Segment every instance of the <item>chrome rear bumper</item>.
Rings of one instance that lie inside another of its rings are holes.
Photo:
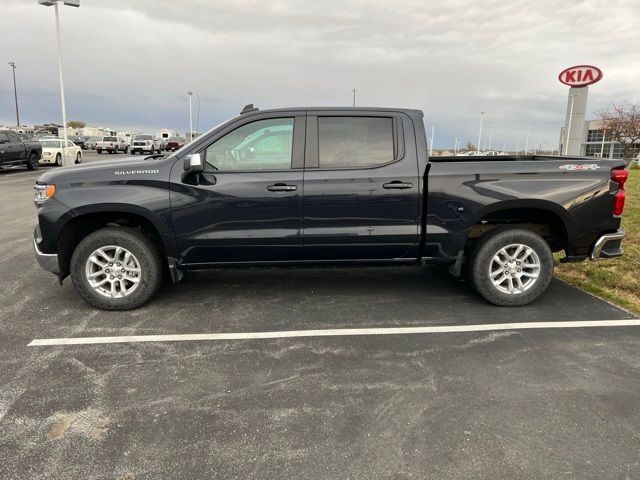
[[[595,261],[604,258],[613,258],[623,255],[623,250],[620,245],[622,240],[626,235],[625,230],[618,230],[617,232],[605,234],[599,237],[594,244],[590,256],[590,260]]]

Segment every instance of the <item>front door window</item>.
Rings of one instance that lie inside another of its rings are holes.
[[[205,149],[205,158],[207,166],[210,170],[224,171],[252,171],[275,170],[287,170],[291,168],[293,140],[294,118],[277,118],[276,119],[260,120],[244,125],[225,135]]]

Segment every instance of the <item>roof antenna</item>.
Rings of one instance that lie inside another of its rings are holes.
[[[240,113],[242,115],[253,112],[259,111],[259,109],[254,107],[254,105],[252,104],[247,104],[242,110]]]

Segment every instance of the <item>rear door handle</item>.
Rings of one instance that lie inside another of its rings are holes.
[[[298,190],[296,185],[294,185],[280,184],[280,183],[278,184],[271,185],[267,187],[267,190],[273,192],[281,192],[294,191]]]
[[[408,182],[395,181],[383,184],[383,188],[386,189],[408,189],[413,187],[413,184]]]

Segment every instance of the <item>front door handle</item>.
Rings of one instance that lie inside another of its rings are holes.
[[[273,192],[283,192],[294,191],[298,190],[296,185],[290,185],[278,183],[278,184],[271,185],[267,187],[267,190]]]
[[[413,184],[408,182],[395,181],[383,184],[383,188],[386,189],[408,189],[413,187]]]

